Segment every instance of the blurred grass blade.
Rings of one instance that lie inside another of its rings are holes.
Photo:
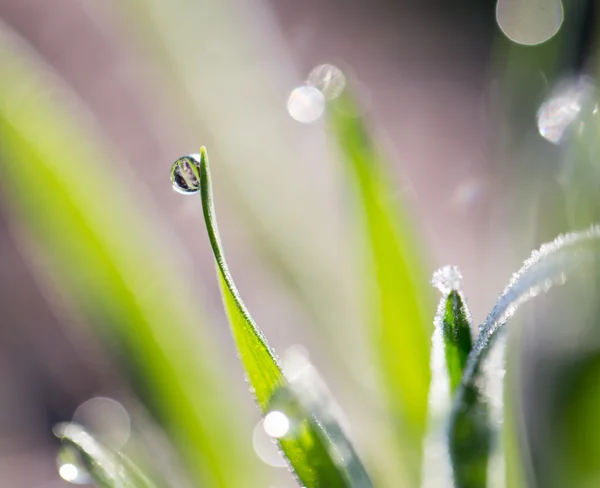
[[[342,153],[346,169],[354,186],[366,243],[364,291],[368,301],[369,330],[374,336],[375,348],[386,387],[391,410],[404,451],[406,466],[417,481],[419,474],[421,444],[426,425],[427,400],[430,378],[429,359],[430,303],[430,289],[423,278],[427,275],[420,266],[420,260],[414,244],[414,231],[392,200],[393,190],[383,162],[351,96],[347,90],[332,102],[328,110],[329,125]]]
[[[85,467],[85,471],[100,488],[155,488],[155,486],[130,460],[120,453],[112,451],[102,445],[80,426],[76,424],[61,424],[55,427],[56,434],[61,440],[65,448],[74,448]],[[80,465],[68,465],[73,469],[81,469]]]
[[[332,396],[324,380],[305,354],[291,348],[284,357],[284,369],[289,379],[289,387],[306,412],[310,413],[313,418],[318,420],[323,431],[330,440],[330,455],[336,459],[336,464],[345,466],[352,488],[368,488],[372,486],[372,482],[358,455],[349,439],[346,435],[339,422],[340,410]]]
[[[456,488],[485,488],[487,481],[487,468],[493,442],[503,415],[501,402],[489,402],[490,381],[502,381],[497,378],[489,378],[494,372],[482,366],[489,357],[494,345],[498,342],[507,320],[513,316],[519,306],[542,292],[546,292],[554,285],[564,284],[571,273],[582,266],[592,265],[600,250],[600,227],[593,227],[586,231],[560,236],[552,242],[542,245],[540,249],[533,252],[522,268],[515,274],[481,327],[471,353],[468,358],[462,381],[456,392],[449,428],[449,446],[454,472]],[[490,405],[500,405],[500,411],[490,411]]]
[[[266,339],[255,323],[240,296],[226,263],[217,227],[208,159],[204,146],[200,152],[200,183],[202,203],[206,227],[216,262],[224,303],[240,358],[251,385],[251,390],[262,412],[267,417],[274,412],[283,413],[290,425],[279,438],[280,445],[303,487],[307,488],[326,487],[345,487],[368,488],[371,484],[359,484],[353,477],[342,457],[336,456],[339,448],[325,430],[324,424],[318,416],[319,412],[305,404],[303,398],[306,391],[299,395],[286,379],[282,370],[273,352],[268,345]],[[332,428],[331,420],[326,425]]]
[[[202,307],[196,287],[181,273],[172,257],[181,250],[177,242],[171,241],[138,185],[126,165],[120,164],[111,172],[112,157],[90,139],[94,128],[75,98],[33,54],[0,26],[0,155],[3,196],[19,228],[23,227],[31,238],[27,239],[25,249],[38,266],[36,270],[51,276],[52,288],[60,290],[105,340],[107,348],[127,371],[138,394],[166,430],[199,485],[224,488],[234,486],[261,485],[250,447],[239,441],[240,422],[233,406],[223,394],[224,374],[208,334],[199,327],[199,311]]]

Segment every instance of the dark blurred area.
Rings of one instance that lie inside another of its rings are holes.
[[[330,149],[319,124],[297,124],[285,111],[286,98],[317,64],[332,63],[342,67],[353,85],[393,172],[398,201],[406,203],[430,273],[445,263],[459,264],[465,278],[463,285],[476,324],[480,324],[509,278],[532,249],[559,234],[597,222],[596,186],[585,167],[565,186],[559,175],[578,158],[597,165],[596,153],[569,152],[539,136],[535,113],[561,80],[596,75],[597,4],[591,1],[564,2],[564,22],[558,35],[538,46],[523,46],[509,40],[498,28],[495,1],[273,0],[179,1],[170,6],[157,0],[100,1],[86,0],[1,0],[0,29],[38,60],[59,96],[65,89],[85,107],[78,114],[113,158],[106,161],[106,171],[121,172],[143,209],[153,214],[157,245],[198,291],[215,354],[224,359],[246,433],[257,420],[245,390],[223,313],[209,249],[197,219],[200,210],[173,192],[167,179],[171,162],[202,144],[215,148],[213,159],[227,161],[214,170],[224,238],[235,275],[249,307],[277,350],[304,343],[354,423],[370,415],[360,404],[361,393],[372,386],[357,372],[368,359],[361,357],[355,281],[345,226],[344,187],[328,157]],[[0,227],[1,294],[0,357],[0,487],[53,488],[72,486],[60,477],[55,463],[58,446],[51,429],[57,422],[70,421],[79,405],[93,397],[111,397],[145,410],[135,398],[136,386],[106,343],[99,339],[35,256],[9,197],[3,194]],[[556,480],[575,479],[573,486],[599,486],[597,474],[581,481],[554,461],[566,452],[553,446],[563,442],[586,473],[598,473],[598,441],[585,432],[575,432],[564,419],[597,405],[584,394],[598,395],[598,343],[564,339],[572,327],[573,303],[581,304],[577,337],[595,337],[596,274],[550,294],[536,310],[526,309],[514,324],[521,331],[513,341],[519,358],[517,389],[525,427],[519,431],[539,487],[555,487]],[[341,283],[330,309],[319,310],[319,298],[331,283]],[[273,487],[293,486],[282,469],[268,468]],[[580,196],[586,212],[570,205],[577,180],[590,183]],[[333,351],[336,335],[344,335],[350,358]],[[275,210],[268,200],[282,197]]]

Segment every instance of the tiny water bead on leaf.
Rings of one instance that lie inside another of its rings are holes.
[[[200,190],[200,177],[199,173],[200,161],[200,154],[191,154],[180,158],[172,165],[171,172],[171,180],[173,189],[179,193],[189,195],[198,193]]]

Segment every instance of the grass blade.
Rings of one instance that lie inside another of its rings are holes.
[[[447,372],[450,382],[450,394],[453,395],[461,380],[468,356],[472,348],[472,338],[471,334],[472,320],[463,296],[459,289],[459,285],[462,278],[459,269],[455,266],[446,266],[435,272],[431,283],[440,290],[443,295],[438,306],[438,311],[434,322],[437,329],[442,331],[444,353],[446,360]]]
[[[196,288],[179,274],[170,257],[173,248],[161,238],[159,219],[148,211],[152,203],[139,200],[125,167],[112,171],[107,161],[112,159],[95,140],[96,133],[79,118],[82,108],[55,76],[10,34],[0,27],[0,154],[3,194],[14,218],[28,233],[27,248],[35,256],[38,272],[51,274],[53,287],[59,288],[104,340],[107,348],[127,371],[138,394],[168,433],[190,471],[200,485],[221,488],[261,483],[250,447],[239,441],[240,425],[234,409],[222,392],[223,375],[216,354],[211,353],[211,338],[199,326],[200,298],[188,291]]]
[[[101,488],[155,488],[154,484],[126,457],[122,454],[111,450],[102,445],[80,426],[76,424],[61,424],[54,428],[65,448],[73,448],[77,453],[91,479]]]
[[[458,290],[452,290],[448,295],[445,305],[445,311],[443,319],[443,332],[446,360],[450,382],[450,391],[453,395],[461,381],[462,375],[467,362],[467,358],[472,348],[471,323],[464,299]]]
[[[339,409],[322,377],[306,355],[292,348],[285,353],[283,365],[289,381],[289,387],[306,412],[310,412],[313,419],[318,419],[320,426],[332,443],[328,444],[335,449],[330,451],[330,455],[336,459],[336,464],[344,466],[352,487],[357,488],[372,488],[372,482],[357,453],[341,426],[338,419]]]
[[[423,278],[426,274],[419,265],[420,260],[413,242],[412,227],[391,200],[392,190],[382,160],[368,131],[350,94],[346,91],[332,102],[328,114],[331,131],[341,150],[346,169],[355,188],[367,249],[364,293],[368,301],[369,329],[374,335],[375,349],[381,362],[380,367],[386,386],[390,407],[404,452],[406,468],[412,473],[415,483],[419,476],[421,444],[426,425],[427,400],[430,377],[429,361],[430,299],[430,290]]]
[[[337,217],[328,204],[330,193],[325,186],[313,182],[314,169],[328,174],[332,169],[319,168],[314,145],[298,139],[295,124],[283,123],[281,110],[296,74],[275,39],[280,35],[264,14],[265,4],[253,10],[262,21],[250,22],[224,2],[177,0],[125,0],[113,4],[127,19],[124,24],[150,58],[161,66],[163,81],[169,85],[167,105],[175,107],[180,132],[189,139],[200,133],[206,146],[211,148],[211,155],[219,155],[219,187],[234,210],[249,240],[248,245],[261,256],[267,268],[284,285],[310,316],[307,325],[314,329],[336,362],[357,344],[358,322],[347,257],[336,250],[339,235],[333,223]],[[228,53],[229,62],[225,66],[214,53],[196,48],[204,44],[217,45]],[[350,363],[356,375],[364,371],[362,359]],[[251,165],[240,164],[249,154],[260,154]],[[336,300],[322,300],[336,286]],[[283,188],[274,206],[271,195]],[[338,326],[343,323],[347,333],[340,336]],[[352,353],[356,356],[365,350],[358,345]],[[203,29],[197,30],[197,18],[202,18]],[[306,235],[320,235],[318,240],[306,239]],[[286,81],[273,73],[285,73]],[[202,78],[201,86],[191,80]],[[261,124],[254,123],[259,112]],[[311,191],[311,198],[306,198],[306,191]],[[320,138],[316,132],[308,137]],[[245,86],[243,94],[238,87]]]
[[[319,412],[307,407],[303,399],[287,380],[275,355],[268,345],[266,339],[254,321],[240,296],[227,265],[223,251],[217,226],[210,173],[206,151],[204,147],[200,151],[199,169],[201,197],[206,227],[216,262],[224,303],[240,358],[251,385],[252,392],[263,414],[267,415],[273,412],[283,413],[291,425],[279,438],[281,448],[302,485],[307,488],[325,487],[360,487],[369,488],[369,484],[357,484],[345,465],[333,456],[336,450],[333,440],[326,431],[323,423],[317,416]]]
[[[447,417],[450,410],[452,397],[460,382],[467,358],[472,346],[471,330],[472,320],[464,298],[459,288],[462,276],[457,266],[445,266],[434,273],[431,283],[443,293],[434,319],[434,331],[432,336],[431,359],[432,380],[430,385],[428,417],[428,432],[425,440],[424,457],[422,473],[422,488],[437,488],[451,484],[452,472],[447,446],[446,425]]]
[[[481,327],[471,353],[468,358],[462,381],[456,392],[449,428],[450,441],[450,451],[454,472],[455,485],[459,488],[482,488],[486,486],[487,478],[487,467],[496,430],[495,422],[499,419],[493,419],[488,405],[486,389],[488,382],[483,366],[504,329],[505,324],[514,314],[519,306],[539,294],[547,291],[554,285],[564,284],[571,273],[582,266],[592,264],[600,249],[600,227],[593,227],[586,231],[560,236],[552,242],[545,244],[538,250],[534,251],[521,269],[515,274]],[[496,416],[501,416],[503,412],[496,412]]]

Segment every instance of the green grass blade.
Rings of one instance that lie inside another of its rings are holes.
[[[201,301],[193,285],[177,271],[169,255],[173,252],[161,237],[161,221],[147,210],[153,206],[136,198],[135,177],[127,173],[126,167],[111,171],[112,156],[90,138],[94,131],[77,117],[83,111],[68,91],[35,57],[0,27],[0,165],[3,196],[20,230],[25,229],[29,237],[26,248],[52,280],[52,285],[61,291],[104,339],[107,348],[127,371],[143,401],[166,430],[199,485],[221,488],[262,484],[250,444],[238,440],[242,429],[234,407],[223,392],[224,375],[216,354],[211,352],[211,338],[200,326]]]
[[[382,160],[351,96],[346,91],[332,102],[328,110],[329,124],[332,134],[340,147],[347,172],[354,186],[366,244],[364,291],[368,304],[369,331],[373,334],[376,353],[381,362],[380,367],[389,398],[390,408],[399,429],[399,438],[404,448],[406,466],[413,474],[415,482],[419,474],[421,444],[426,425],[427,399],[430,379],[429,356],[430,306],[430,289],[424,279],[427,275],[420,266],[420,260],[414,244],[413,229],[392,200],[393,191]]]
[[[428,416],[428,430],[426,438],[422,467],[422,487],[427,488],[439,485],[441,479],[447,484],[451,484],[452,470],[447,446],[446,423],[452,404],[452,397],[460,382],[468,355],[472,347],[471,330],[472,320],[464,298],[459,288],[462,276],[457,266],[446,266],[434,272],[431,283],[442,292],[435,317],[431,344],[431,364],[432,380],[430,384]]]
[[[165,101],[178,116],[172,121],[181,125],[181,132],[191,137],[200,132],[203,142],[219,160],[219,187],[224,198],[233,209],[249,241],[247,246],[259,254],[266,267],[310,316],[307,325],[315,330],[333,360],[337,362],[352,349],[351,354],[361,360],[349,362],[356,377],[364,371],[364,349],[356,338],[360,335],[350,271],[345,254],[339,255],[335,249],[340,236],[335,225],[336,212],[323,206],[328,205],[330,194],[323,185],[314,185],[312,171],[306,171],[306,161],[315,157],[314,147],[299,140],[295,123],[282,123],[282,109],[290,88],[289,82],[275,76],[288,61],[273,39],[272,22],[249,23],[225,2],[177,0],[128,0],[112,2],[115,8],[123,14],[126,31],[152,61],[159,64],[168,97]],[[196,47],[210,44],[228,52],[228,64],[223,64],[218,55]],[[262,157],[254,159],[251,165],[240,164],[249,154],[258,154]],[[336,288],[336,300],[325,299],[332,287]],[[270,196],[284,187],[275,206]],[[347,334],[339,335],[338,325],[344,323]],[[305,239],[306,235],[321,235],[319,240]],[[197,18],[202,18],[203,29],[197,30]],[[203,79],[202,87],[191,80]],[[259,112],[261,124],[254,124]],[[305,170],[295,171],[301,165]]]
[[[85,467],[86,471],[95,483],[102,488],[157,488],[146,475],[126,457],[122,454],[111,450],[102,445],[80,426],[76,424],[62,424],[54,428],[65,448],[74,448]]]
[[[452,290],[446,298],[442,325],[446,362],[450,381],[450,391],[453,395],[460,383],[464,369],[466,365],[468,356],[472,348],[471,323],[464,299],[459,290]]]
[[[225,307],[243,366],[248,375],[253,391],[254,397],[264,414],[274,393],[286,384],[286,380],[274,354],[268,345],[265,337],[259,329],[242,301],[225,260],[216,221],[211,180],[206,151],[203,146],[200,153],[200,181],[203,212],[209,238],[219,273],[219,278]]]
[[[542,292],[546,292],[554,285],[564,284],[570,274],[582,266],[591,265],[600,250],[600,227],[593,227],[586,231],[565,235],[533,252],[522,268],[514,276],[483,324],[468,359],[461,383],[455,394],[449,429],[449,446],[454,472],[454,477],[457,488],[485,488],[487,481],[487,468],[493,439],[497,432],[491,418],[486,390],[488,380],[484,371],[483,364],[503,332],[505,324],[514,314],[519,306]]]
[[[226,263],[217,227],[209,165],[205,147],[200,150],[200,190],[206,227],[216,262],[225,308],[242,364],[249,380],[254,397],[263,414],[275,411],[283,412],[292,424],[289,433],[278,439],[282,450],[302,485],[307,488],[326,487],[357,487],[368,488],[370,484],[356,484],[343,461],[335,456],[336,446],[333,440],[318,417],[319,412],[307,407],[303,399],[290,384],[285,377],[275,355],[268,345],[266,339],[254,321],[242,300]]]
[[[441,330],[442,340],[450,386],[450,393],[453,395],[461,380],[468,356],[471,351],[473,342],[471,333],[472,319],[464,298],[461,293],[459,287],[462,276],[457,266],[445,266],[435,272],[432,278],[432,284],[441,291],[443,296],[440,300],[434,323],[436,330]]]

